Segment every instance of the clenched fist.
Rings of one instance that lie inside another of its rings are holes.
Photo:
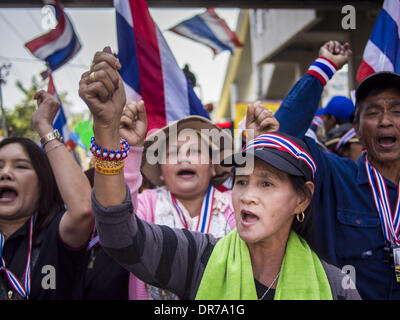
[[[38,107],[33,116],[33,124],[35,129],[38,133],[40,137],[41,137],[53,130],[53,122],[56,115],[60,107],[59,101],[49,93],[43,90],[41,90],[35,93],[34,99],[37,101]]]
[[[119,128],[121,115],[126,102],[126,97],[122,79],[119,73],[121,66],[120,62],[112,53],[111,48],[107,47],[102,51],[96,52],[90,70],[82,75],[79,85],[79,95],[85,102],[89,108],[93,116],[93,127],[97,142],[106,146],[118,144],[119,138]]]

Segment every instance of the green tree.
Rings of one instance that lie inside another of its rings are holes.
[[[13,110],[6,112],[6,118],[8,133],[9,136],[19,136],[29,138],[36,142],[39,138],[33,126],[32,119],[37,106],[34,96],[37,91],[47,88],[47,81],[42,80],[37,78],[38,77],[33,76],[31,80],[30,88],[25,88],[20,81],[16,81],[16,86],[26,95],[21,102],[15,106]],[[66,93],[59,93],[59,96],[64,106],[70,104],[65,100]]]

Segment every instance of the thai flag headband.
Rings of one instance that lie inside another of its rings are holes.
[[[339,148],[346,144],[348,142],[357,135],[354,128],[352,128],[346,132],[340,139],[336,145],[335,147],[335,151],[339,150]]]
[[[323,121],[321,117],[322,116],[315,116],[312,121],[312,124],[318,127],[324,126],[323,125]]]
[[[312,177],[314,178],[316,170],[316,165],[314,161],[308,153],[303,149],[287,138],[277,134],[270,133],[261,135],[251,141],[243,147],[242,152],[245,152],[251,149],[260,147],[273,148],[277,149],[281,151],[287,152],[297,159],[302,160],[310,168],[312,173]]]

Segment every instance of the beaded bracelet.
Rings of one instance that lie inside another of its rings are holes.
[[[106,168],[114,168],[119,167],[119,166],[124,164],[124,160],[114,161],[104,160],[100,159],[96,159],[95,161],[99,167],[100,166]]]
[[[117,161],[124,160],[128,155],[130,148],[130,147],[129,143],[125,140],[121,138],[120,141],[121,147],[120,145],[120,150],[116,151],[112,150],[109,150],[105,148],[104,149],[100,146],[96,144],[95,139],[93,136],[91,139],[91,145],[90,149],[93,155],[98,159],[110,161]]]
[[[95,170],[101,174],[106,175],[116,175],[120,174],[123,170],[124,166],[124,161],[120,161],[120,164],[116,166],[112,167],[101,166],[103,165],[97,160],[96,159],[94,166]]]

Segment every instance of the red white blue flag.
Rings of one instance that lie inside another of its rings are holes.
[[[358,70],[357,77],[357,81],[361,81],[366,77],[374,73],[381,71],[390,71],[400,73],[400,0],[385,0],[382,8],[376,22],[369,40],[364,51],[363,60]]]
[[[228,26],[225,21],[218,16],[213,8],[208,8],[205,12],[188,19],[169,29],[170,30],[180,35],[201,43],[211,48],[215,54],[228,49],[231,53],[237,48],[242,46],[242,44],[235,33]]]
[[[71,133],[71,132],[67,124],[67,120],[65,115],[61,101],[56,91],[52,75],[50,74],[49,76],[48,89],[47,91],[60,102],[60,107],[58,112],[57,113],[53,122],[53,128],[58,130],[59,132],[63,138],[64,143],[70,150],[74,150],[76,144],[74,141],[70,139]]]
[[[114,0],[114,6],[116,10],[116,15],[118,42],[118,57],[122,66],[120,73],[124,82],[127,99],[135,101],[142,99],[145,103],[146,112],[148,117],[148,130],[162,128],[170,122],[191,115],[198,115],[209,118],[201,102],[196,95],[192,87],[177,63],[161,32],[151,17],[145,0]]]
[[[24,44],[33,55],[40,59],[45,61],[51,71],[54,71],[63,65],[68,61],[80,50],[81,46],[77,35],[67,15],[65,14],[61,5],[57,0],[48,1],[44,2],[48,5],[54,8],[57,24],[55,28],[44,34]]]

